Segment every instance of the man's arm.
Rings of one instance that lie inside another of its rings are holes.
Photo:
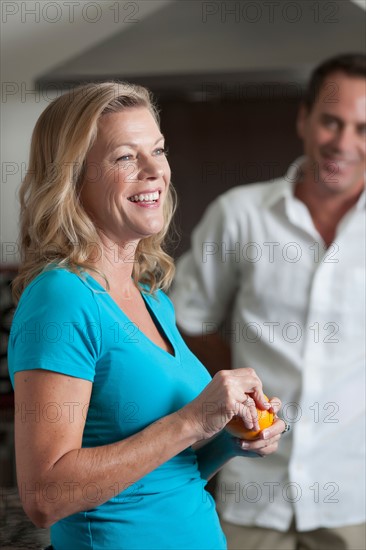
[[[195,336],[189,335],[180,329],[182,335],[186,343],[191,350],[199,359],[204,365],[213,377],[219,370],[227,370],[231,369],[231,351],[229,346],[226,341],[222,338],[218,332],[210,334],[200,335]]]

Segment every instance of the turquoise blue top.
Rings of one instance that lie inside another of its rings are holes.
[[[174,351],[173,356],[153,343],[134,325],[95,279],[87,274],[79,276],[64,269],[53,269],[42,273],[30,283],[23,293],[14,317],[9,344],[9,372],[14,383],[14,372],[35,369],[45,369],[92,381],[93,388],[82,441],[82,447],[94,447],[116,442],[141,430],[158,419],[179,409],[196,397],[210,380],[210,375],[185,344],[176,327],[173,306],[168,297],[160,290],[153,296],[142,294],[147,308],[156,325],[169,341]],[[202,479],[198,467],[196,453],[188,448],[124,490],[116,484],[116,497],[88,511],[77,513],[58,522],[51,527],[51,539],[55,550],[108,550],[147,549],[221,550],[226,548],[225,538],[220,527],[213,500],[205,490],[206,481]],[[95,495],[96,488],[91,484],[85,494]]]

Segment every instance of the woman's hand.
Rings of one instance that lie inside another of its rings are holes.
[[[202,477],[208,480],[228,461],[235,457],[256,458],[269,454],[277,450],[279,439],[284,430],[285,424],[283,420],[276,418],[275,422],[271,427],[264,430],[260,436],[255,440],[247,441],[237,438],[232,435],[225,429],[210,439],[203,440],[192,446],[196,452],[199,467]],[[274,398],[270,400],[271,412],[276,414],[280,408],[281,404],[280,399]]]
[[[242,368],[238,369],[219,371],[208,385],[196,399],[178,411],[179,415],[184,417],[191,425],[196,434],[197,440],[208,439],[223,429],[228,422],[236,415],[240,416],[248,429],[259,430],[256,405],[263,409],[269,409],[274,405],[267,401],[263,393],[262,384],[254,370],[250,368]]]
[[[272,425],[261,432],[255,440],[236,439],[238,447],[243,450],[254,452],[263,457],[269,455],[277,450],[281,435],[284,431],[286,424],[283,420],[275,416],[275,420]],[[271,408],[276,416],[281,406],[281,401],[275,397],[268,402],[271,404]]]

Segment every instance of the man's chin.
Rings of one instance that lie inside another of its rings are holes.
[[[319,182],[323,188],[334,195],[348,193],[352,193],[352,190],[356,191],[361,190],[363,186],[359,179],[342,177],[341,174],[333,175],[335,174],[330,175],[327,171],[323,171],[325,172],[319,174]]]

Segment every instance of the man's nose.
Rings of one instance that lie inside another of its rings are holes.
[[[338,151],[343,152],[352,151],[355,145],[355,140],[356,138],[354,130],[351,126],[346,125],[340,129],[336,136],[334,140],[334,144]]]

